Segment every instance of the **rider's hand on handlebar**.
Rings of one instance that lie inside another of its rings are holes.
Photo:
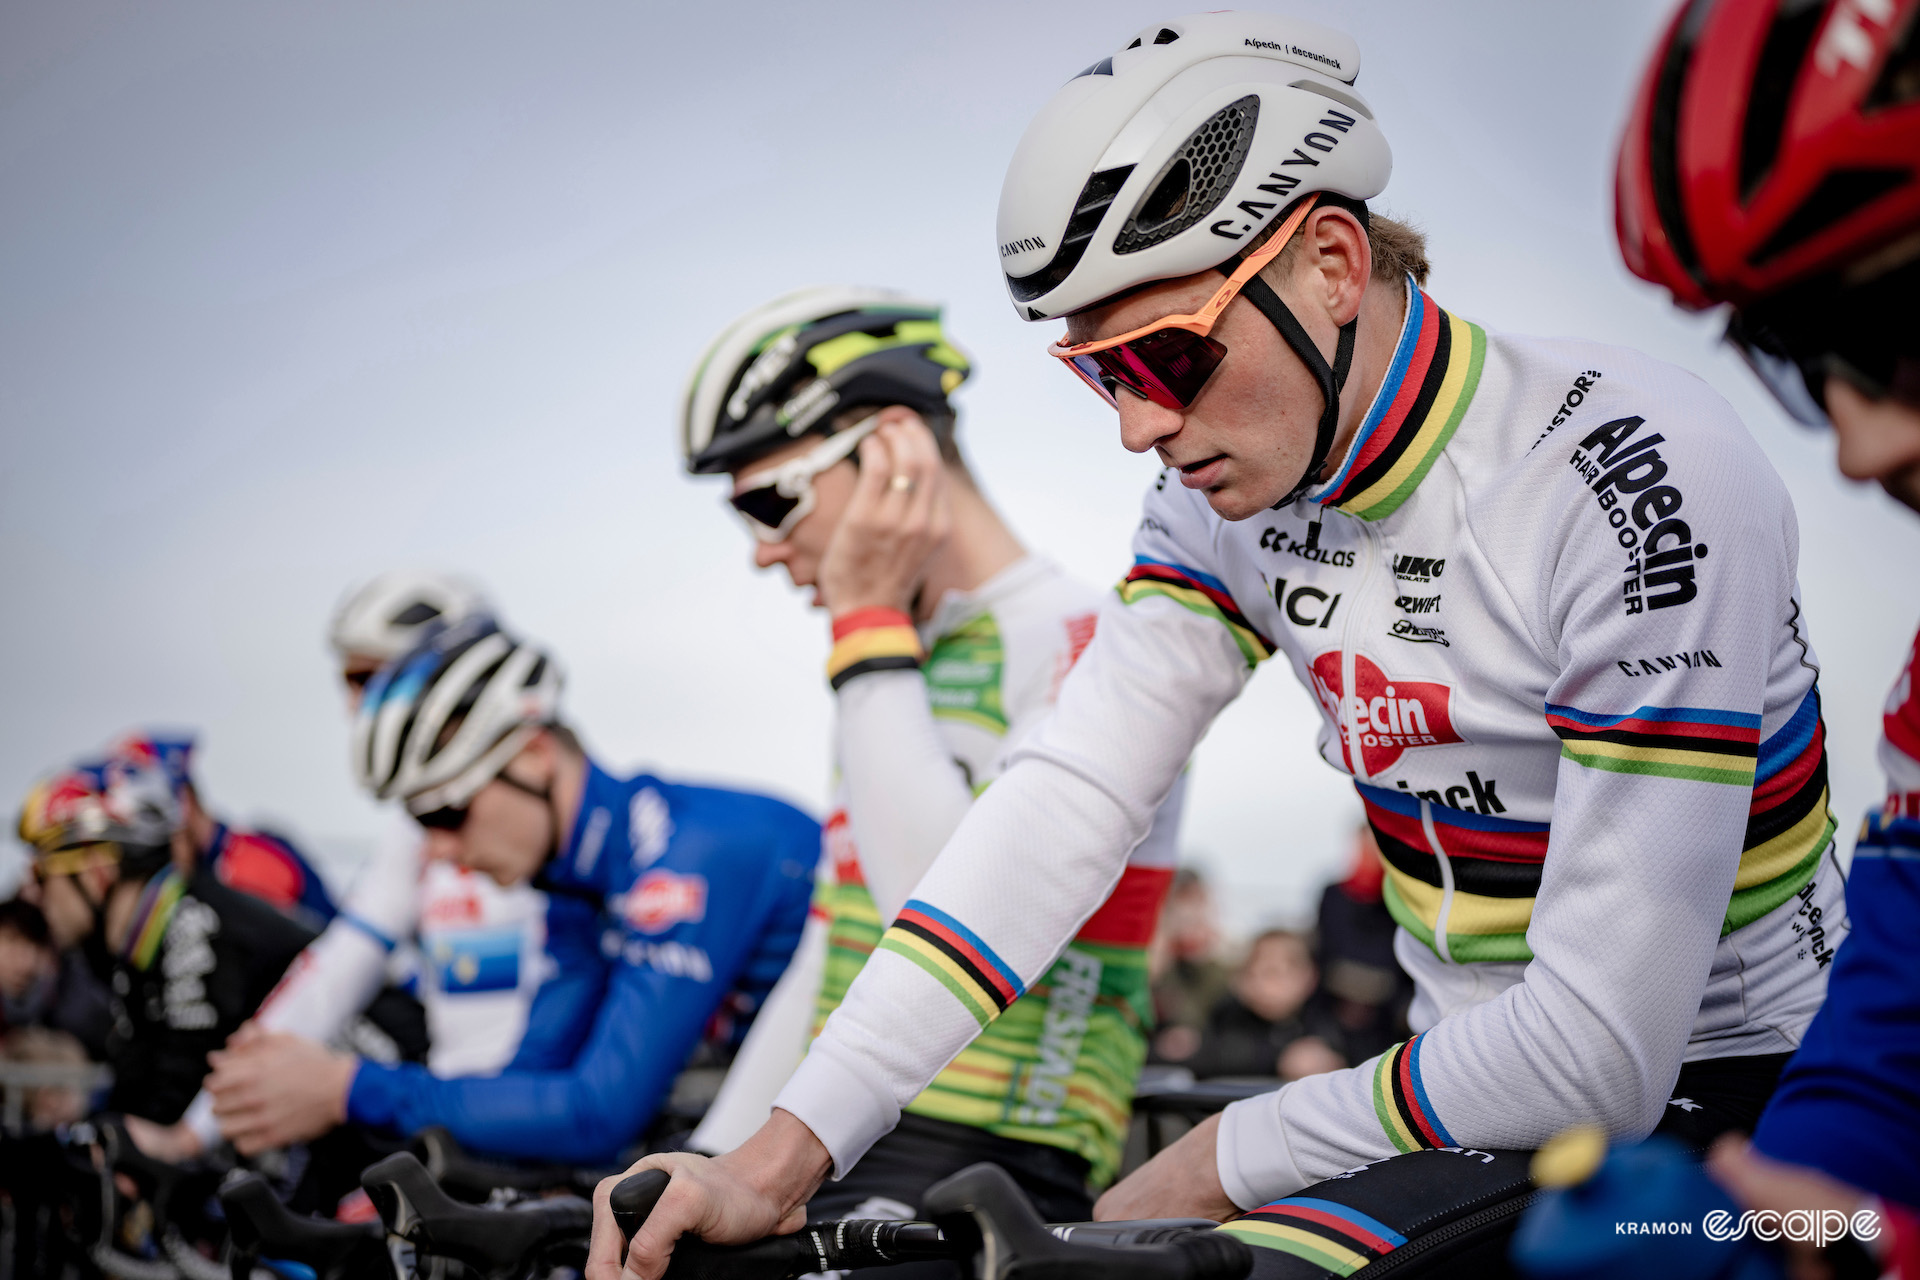
[[[805,1205],[832,1165],[821,1142],[791,1114],[776,1110],[766,1124],[737,1150],[714,1159],[675,1152],[646,1157],[622,1174],[602,1180],[594,1193],[594,1224],[585,1280],[621,1280],[622,1275],[660,1280],[678,1238],[690,1232],[716,1244],[747,1243],[772,1235],[798,1231],[805,1223]],[[672,1180],[632,1242],[625,1242],[614,1222],[608,1199],[611,1191],[623,1178],[646,1169],[665,1169]]]
[[[134,1115],[125,1115],[122,1121],[128,1135],[142,1154],[154,1159],[176,1164],[191,1160],[203,1154],[204,1147],[198,1135],[184,1123],[161,1125]]]
[[[822,559],[818,574],[821,599],[836,617],[861,608],[882,607],[911,611],[913,599],[925,576],[927,563],[948,539],[953,524],[946,474],[933,433],[911,410],[896,406],[882,412],[882,425],[859,445],[859,477],[853,494]]]
[[[346,1096],[359,1061],[294,1034],[243,1028],[229,1043],[229,1048],[208,1055],[213,1068],[205,1082],[224,1136],[245,1156],[317,1137],[346,1120]]]
[[[1097,1221],[1184,1217],[1201,1217],[1223,1222],[1242,1211],[1226,1196],[1217,1169],[1217,1137],[1222,1117],[1216,1112],[1100,1197],[1093,1211]]]

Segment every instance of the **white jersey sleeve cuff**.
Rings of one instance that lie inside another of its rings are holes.
[[[1307,1185],[1293,1159],[1280,1116],[1281,1101],[1290,1085],[1277,1090],[1233,1103],[1223,1112],[1216,1140],[1216,1166],[1224,1192],[1243,1211],[1250,1211]]]
[[[804,1059],[774,1101],[774,1108],[788,1111],[803,1122],[826,1147],[833,1161],[833,1178],[844,1177],[874,1143],[897,1125],[901,1111],[879,1069],[859,1056],[839,1050],[830,1038],[817,1038]]]
[[[210,1151],[219,1146],[222,1140],[222,1133],[213,1113],[213,1101],[210,1094],[203,1089],[195,1097],[182,1117],[181,1123],[200,1140],[203,1150]]]

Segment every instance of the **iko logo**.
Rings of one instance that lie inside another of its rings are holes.
[[[999,245],[999,253],[1002,259],[1026,252],[1048,248],[1042,237],[1034,236],[1018,239]]]
[[[1327,115],[1317,122],[1318,128],[1307,133],[1288,159],[1281,161],[1279,170],[1267,174],[1267,181],[1257,184],[1255,189],[1275,197],[1273,201],[1249,199],[1240,201],[1235,208],[1248,220],[1239,223],[1230,217],[1216,221],[1208,228],[1212,233],[1231,240],[1240,240],[1255,229],[1272,211],[1291,199],[1303,180],[1299,174],[1283,172],[1290,166],[1318,167],[1322,161],[1308,154],[1309,150],[1330,154],[1342,139],[1337,134],[1346,134],[1357,122],[1356,117],[1329,107]],[[1290,48],[1290,52],[1327,61],[1325,57]]]
[[[1391,678],[1365,654],[1353,655],[1355,689],[1349,697],[1343,689],[1341,651],[1334,649],[1315,657],[1311,668],[1312,688],[1327,713],[1342,727],[1342,754],[1350,771],[1370,776],[1390,767],[1410,748],[1464,742],[1450,721],[1451,687],[1439,682]],[[1356,764],[1351,751],[1357,744],[1362,759]],[[1351,716],[1351,733],[1347,733],[1346,720]]]
[[[1447,560],[1405,555],[1395,557],[1393,568],[1396,579],[1403,581],[1426,583],[1441,579]]]
[[[1395,604],[1402,612],[1410,614],[1425,614],[1438,612],[1441,602],[1441,596],[1417,596],[1401,595],[1396,597]]]
[[[1656,447],[1665,440],[1658,432],[1635,438],[1645,419],[1632,416],[1609,421],[1588,435],[1571,454],[1568,462],[1586,479],[1629,559],[1623,591],[1626,615],[1686,604],[1698,595],[1693,560],[1706,558],[1708,547],[1694,542],[1689,524],[1678,517],[1685,497],[1677,486],[1662,483],[1670,468]]]
[[[1601,371],[1589,369],[1579,375],[1550,422],[1530,448],[1535,447],[1570,417],[1574,409],[1581,405],[1594,384],[1602,375]]]
[[[1445,632],[1442,628],[1420,626],[1407,619],[1403,618],[1395,621],[1389,632],[1392,637],[1414,643],[1437,643],[1450,648]]]
[[[1261,548],[1298,557],[1312,562],[1339,568],[1351,568],[1355,562],[1355,552],[1350,549],[1337,550],[1321,547],[1318,543],[1317,532],[1320,526],[1316,523],[1308,525],[1308,536],[1304,541],[1296,540],[1283,530],[1273,527],[1263,530],[1259,542]]]

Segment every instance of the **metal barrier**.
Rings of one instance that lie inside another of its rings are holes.
[[[14,1136],[25,1130],[27,1090],[39,1088],[68,1088],[90,1095],[112,1083],[111,1070],[102,1064],[21,1063],[0,1061],[0,1131]]]

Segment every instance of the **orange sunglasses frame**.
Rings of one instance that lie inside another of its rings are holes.
[[[1073,344],[1058,341],[1049,346],[1048,353],[1064,363],[1105,398],[1110,398],[1105,388],[1094,384],[1074,361],[1078,357],[1109,349],[1165,329],[1183,329],[1206,337],[1225,309],[1250,279],[1282,250],[1317,203],[1319,193],[1312,193],[1282,224],[1270,239],[1246,258],[1198,312],[1164,317],[1150,324],[1114,337]]]

